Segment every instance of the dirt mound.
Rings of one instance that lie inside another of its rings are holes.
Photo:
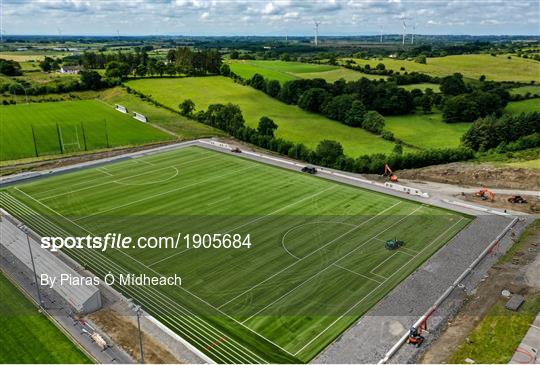
[[[488,186],[492,188],[502,188],[515,189],[536,190],[540,185],[540,171],[536,170],[515,167],[495,166],[487,163],[479,164],[475,164],[458,162],[449,164],[433,166],[417,169],[399,171],[397,175],[401,178],[413,180],[424,180],[442,183],[475,186]]]

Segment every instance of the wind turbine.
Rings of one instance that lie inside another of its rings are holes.
[[[411,40],[411,44],[414,44],[414,38],[416,26],[418,24],[414,23],[412,26]]]
[[[381,24],[380,29],[380,43],[383,43],[383,27]]]
[[[402,18],[402,26],[403,30],[402,37],[402,44],[405,45],[405,40],[407,28],[407,26],[406,22],[407,18],[403,17]]]
[[[314,21],[315,27],[315,35],[314,42],[315,46],[318,46],[318,42],[319,28],[320,22]]]

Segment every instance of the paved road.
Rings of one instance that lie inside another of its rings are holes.
[[[510,361],[510,364],[540,364],[540,354],[537,352],[540,351],[540,313],[530,327],[527,333]]]

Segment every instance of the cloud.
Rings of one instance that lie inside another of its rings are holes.
[[[465,33],[472,34],[530,34],[539,35],[540,4],[537,0],[510,1],[494,0],[475,1],[471,0],[271,0],[46,0],[4,0],[4,22],[7,33],[36,34],[55,34],[60,22],[64,34],[114,34],[120,23],[124,29],[123,34],[155,34],[156,28],[167,34],[247,34],[268,34],[273,31],[291,34],[312,35],[313,19],[321,21],[321,35],[366,33],[377,31],[382,25],[386,32],[401,32],[401,17],[405,17],[416,23],[423,32],[435,34]]]

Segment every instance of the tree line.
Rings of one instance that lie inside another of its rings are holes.
[[[427,150],[411,153],[402,153],[401,148],[389,155],[382,154],[364,155],[357,158],[346,156],[342,146],[339,142],[330,140],[322,140],[313,151],[304,144],[291,142],[275,136],[275,131],[279,128],[272,119],[264,116],[260,119],[257,128],[246,126],[242,113],[238,105],[230,104],[211,104],[207,110],[195,112],[195,104],[189,99],[184,101],[179,105],[180,113],[187,117],[197,120],[203,123],[220,129],[241,140],[305,162],[352,172],[363,173],[383,173],[385,163],[390,163],[396,169],[414,168],[437,164],[466,160],[474,157],[474,153],[471,149],[465,148]]]

